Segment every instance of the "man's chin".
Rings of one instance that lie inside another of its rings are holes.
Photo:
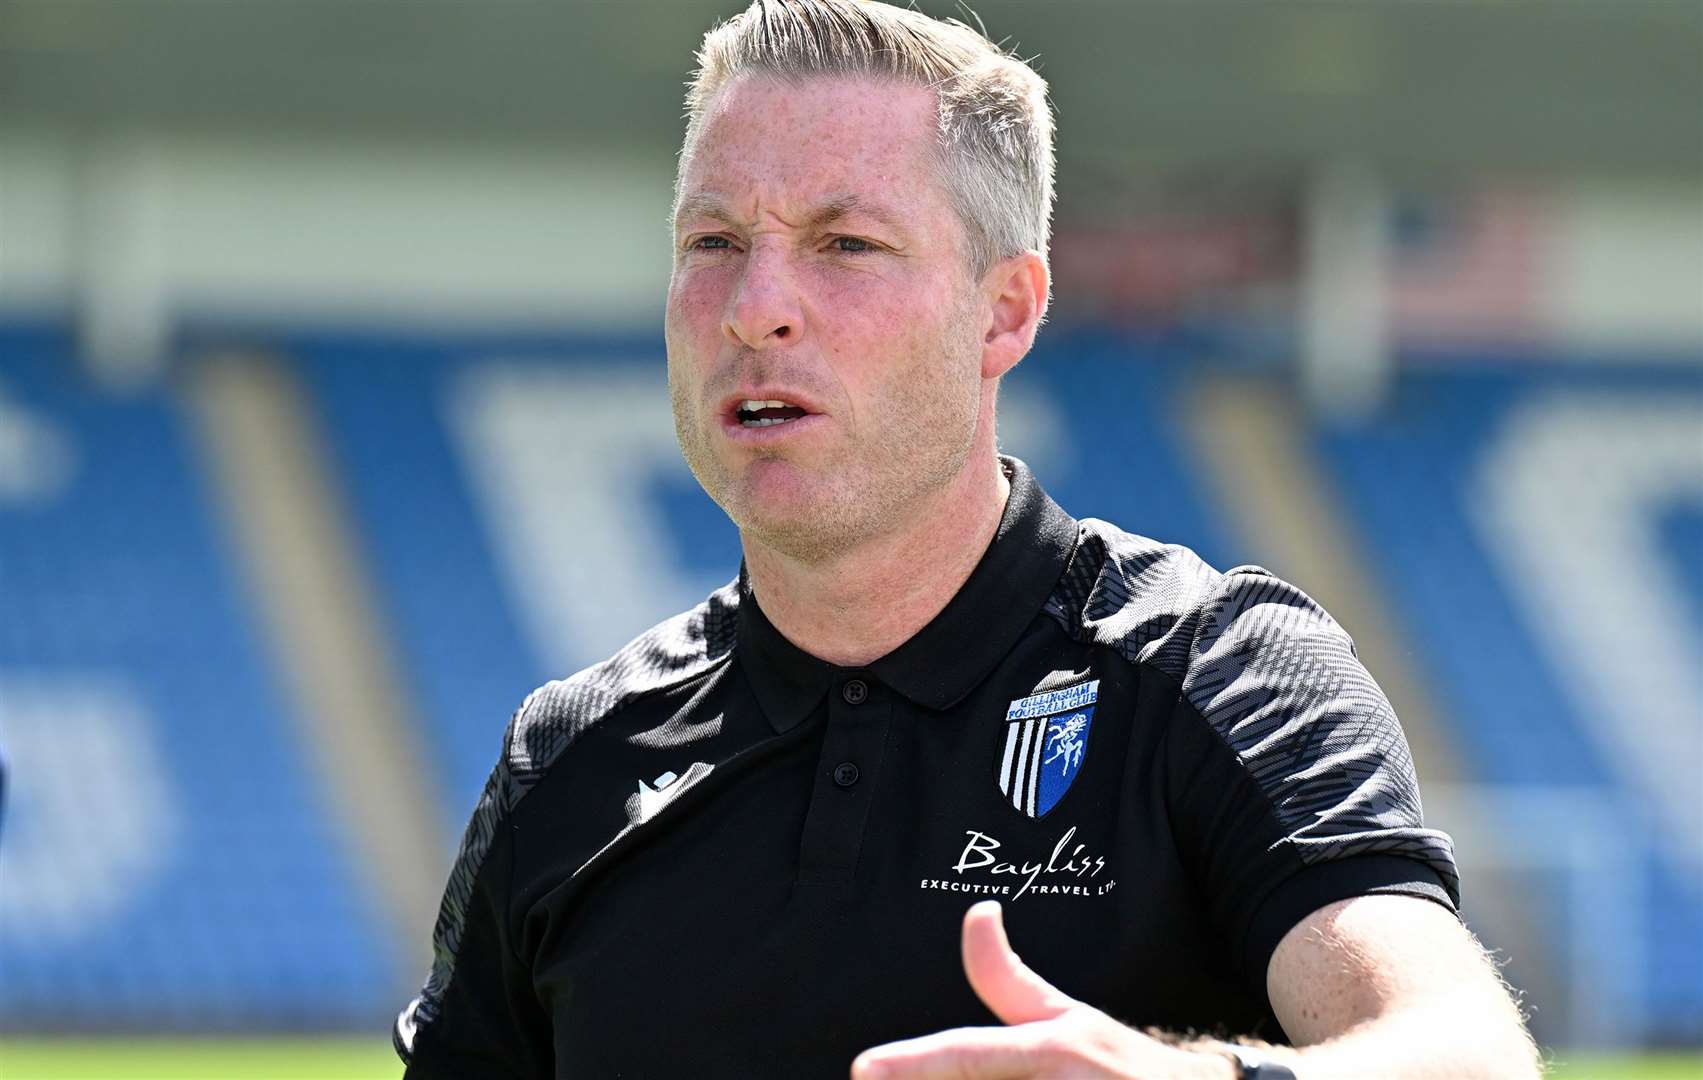
[[[783,492],[747,488],[735,505],[725,506],[746,542],[754,541],[780,554],[806,562],[817,562],[840,553],[849,548],[856,532],[822,493],[790,488]]]
[[[828,481],[817,472],[788,457],[763,456],[747,462],[732,472],[733,482],[738,488],[739,501],[749,508],[749,512],[767,517],[799,514],[824,501]]]
[[[748,549],[753,542],[770,551],[799,563],[817,565],[829,562],[856,548],[855,535],[844,529],[825,526],[820,519],[795,519],[759,522],[750,527],[741,526],[741,536]]]
[[[824,519],[826,505],[808,491],[790,487],[784,490],[768,490],[746,486],[734,501],[726,506],[730,516],[741,530],[760,535],[799,532]]]

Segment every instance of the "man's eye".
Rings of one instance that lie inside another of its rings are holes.
[[[841,236],[832,238],[831,245],[834,251],[845,253],[863,253],[875,250],[874,245],[868,241],[857,237]]]
[[[687,245],[690,250],[725,250],[731,248],[731,243],[726,236],[713,235],[696,238]]]

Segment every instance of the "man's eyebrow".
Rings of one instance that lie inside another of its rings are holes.
[[[830,198],[807,215],[802,222],[805,227],[821,228],[855,214],[863,214],[902,234],[907,232],[895,213],[881,204],[855,194],[846,194]],[[694,194],[682,198],[675,212],[676,227],[691,217],[698,216],[710,218],[728,225],[738,225],[736,217],[718,197],[707,194]]]
[[[720,199],[714,196],[705,194],[694,194],[682,198],[675,211],[674,222],[677,227],[688,218],[698,216],[711,218],[730,225],[735,223],[733,216]]]
[[[854,214],[863,214],[890,228],[901,233],[905,231],[897,216],[881,204],[854,194],[848,194],[828,200],[809,216],[806,223],[818,227],[826,226]]]

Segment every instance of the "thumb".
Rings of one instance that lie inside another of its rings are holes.
[[[962,941],[963,963],[969,983],[977,995],[996,1017],[1005,1024],[1020,1024],[1052,1018],[1080,1004],[1033,972],[1011,949],[1003,924],[999,901],[982,901],[970,907],[964,919]]]

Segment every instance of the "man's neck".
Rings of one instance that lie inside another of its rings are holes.
[[[824,563],[801,563],[747,538],[744,544],[748,577],[765,615],[787,640],[814,656],[840,666],[863,666],[894,650],[928,624],[963,586],[994,538],[1011,489],[999,460],[990,453],[966,466],[965,473],[909,518],[907,527],[873,537],[843,555]]]

